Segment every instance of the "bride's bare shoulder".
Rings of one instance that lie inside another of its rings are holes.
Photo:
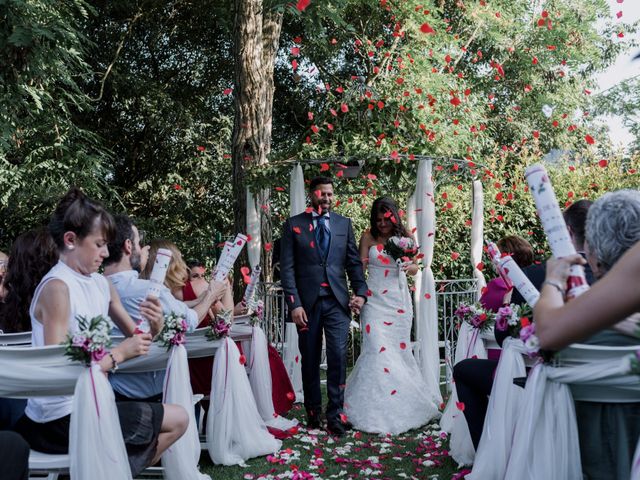
[[[370,231],[370,229],[366,229],[362,234],[360,242],[361,245],[365,245],[369,246],[376,242]]]

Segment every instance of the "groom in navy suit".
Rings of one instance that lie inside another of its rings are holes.
[[[322,405],[319,367],[324,333],[326,344],[328,404],[326,410],[327,427],[332,434],[343,435],[350,426],[342,412],[343,408],[348,337],[351,315],[350,311],[358,313],[366,301],[367,289],[362,264],[355,241],[351,220],[338,214],[330,212],[333,200],[333,181],[327,177],[316,177],[310,182],[309,191],[312,208],[301,214],[288,218],[283,227],[280,262],[281,282],[292,319],[298,326],[305,408],[307,412],[307,425],[312,428],[319,428]],[[354,294],[350,299],[347,284],[347,275]]]

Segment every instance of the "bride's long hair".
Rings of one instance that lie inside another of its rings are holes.
[[[391,220],[393,227],[393,232],[392,236],[410,237],[411,236],[402,222],[399,214],[398,207],[394,200],[389,197],[378,197],[373,203],[370,216],[370,229],[371,235],[375,238],[380,238],[380,232],[377,227],[377,218],[379,214],[386,214],[389,212],[394,220]]]

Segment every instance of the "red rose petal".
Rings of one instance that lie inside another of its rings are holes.
[[[464,402],[456,402],[456,405],[457,409],[463,412],[464,412],[465,408],[465,406]]]
[[[310,4],[311,3],[310,0],[298,0],[297,4],[296,5],[296,9],[301,12],[303,12]]]
[[[401,342],[400,344],[400,348],[403,350],[405,350],[407,346],[405,342]]]

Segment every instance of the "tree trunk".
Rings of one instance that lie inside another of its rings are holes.
[[[234,43],[233,51],[235,68],[234,77],[234,96],[235,114],[232,141],[232,183],[235,206],[234,213],[234,227],[236,232],[246,232],[246,169],[254,165],[260,165],[267,162],[271,146],[272,110],[274,87],[273,73],[282,25],[282,14],[271,10],[265,14],[263,0],[235,0]],[[268,212],[260,207],[263,242],[271,242],[271,224]],[[238,295],[242,290],[242,276],[236,272],[239,267],[248,263],[245,250],[236,265],[234,290]],[[270,253],[262,261],[267,278],[271,278]],[[268,193],[258,195],[260,205],[268,205]]]

